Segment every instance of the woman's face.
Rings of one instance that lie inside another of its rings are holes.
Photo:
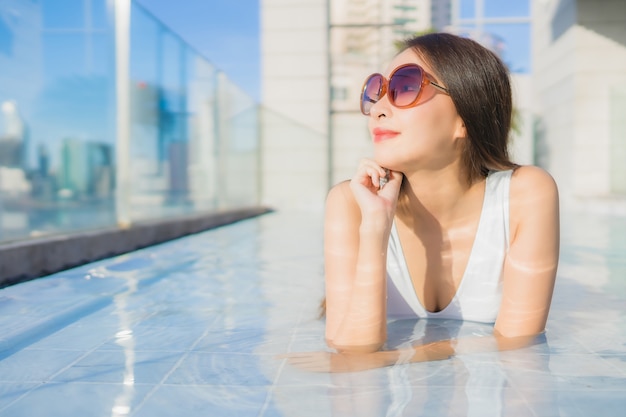
[[[461,147],[458,139],[466,136],[464,125],[450,97],[428,83],[421,92],[419,100],[414,107],[400,109],[395,107],[389,102],[388,93],[371,107],[369,118],[369,128],[374,144],[374,160],[382,166],[409,175],[415,171],[441,169],[459,160],[461,155]],[[394,69],[403,64],[412,63],[420,65],[431,80],[440,84],[442,80],[436,80],[430,67],[412,50],[408,49],[397,55],[392,61],[383,75],[387,78]]]

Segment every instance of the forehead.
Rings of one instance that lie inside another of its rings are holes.
[[[409,48],[403,51],[394,57],[389,64],[386,69],[384,74],[387,78],[391,73],[391,72],[399,66],[405,64],[412,63],[420,65],[427,73],[432,74],[430,66],[423,61],[413,50]]]

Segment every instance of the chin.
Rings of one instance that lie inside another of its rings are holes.
[[[396,171],[397,171],[398,163],[397,157],[392,156],[381,152],[374,152],[373,160],[382,167]]]

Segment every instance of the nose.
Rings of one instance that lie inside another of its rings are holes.
[[[383,94],[383,96],[376,102],[371,105],[370,110],[370,117],[377,118],[383,117],[387,117],[391,112],[391,105],[388,98],[388,94]]]

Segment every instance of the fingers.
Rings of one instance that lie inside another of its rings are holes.
[[[275,355],[275,359],[290,359],[288,360],[295,359],[310,358],[314,355],[318,355],[321,353],[317,352],[293,352],[289,353],[284,353]]]
[[[379,179],[379,189],[382,189],[389,180],[391,176],[390,170],[389,170],[385,168],[385,175]]]
[[[403,174],[399,172],[389,170],[387,176],[383,179],[381,179],[381,185],[377,192],[377,196],[381,197],[390,202],[396,202],[399,194],[402,182]]]
[[[381,184],[380,189],[381,189],[387,184],[391,182],[393,182],[397,188],[398,187],[400,186],[404,175],[400,172],[398,171],[394,171],[387,169],[385,169],[386,173],[385,177],[381,178]]]
[[[350,183],[350,187],[363,216],[374,216],[378,217],[382,215],[386,218],[393,217],[394,214],[403,174],[399,172],[386,169],[382,167],[374,161],[367,159],[363,159],[360,163],[356,173]]]
[[[363,159],[360,163],[355,176],[354,179],[356,182],[369,188],[376,189],[380,189],[380,184],[381,178],[386,178],[388,174],[388,170],[382,167],[375,162],[371,160],[367,159]]]
[[[331,360],[330,360],[332,353],[322,351],[320,352],[299,352],[280,354],[275,356],[276,359],[286,359],[290,365],[302,370],[312,372],[331,372]]]
[[[348,354],[320,351],[318,352],[298,352],[282,354],[275,357],[279,358],[286,359],[289,364],[301,370],[312,372],[352,372],[388,366],[403,363],[409,363],[409,361],[398,362],[399,356],[398,351],[382,351],[371,353],[358,353]],[[413,350],[409,350],[408,355],[412,357]]]

